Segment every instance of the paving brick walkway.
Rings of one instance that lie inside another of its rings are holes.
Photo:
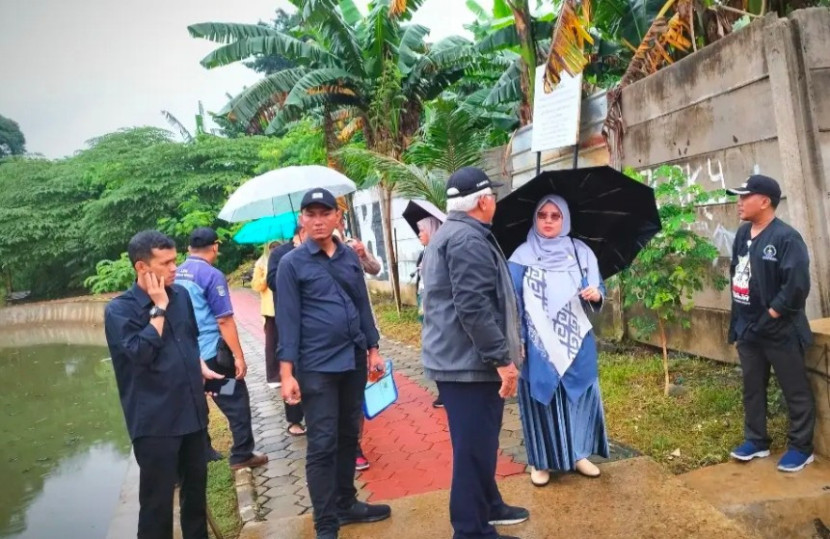
[[[452,453],[444,409],[431,408],[436,394],[435,385],[423,377],[419,351],[412,347],[384,339],[381,344],[382,355],[393,360],[399,395],[397,403],[366,424],[364,432],[363,449],[372,466],[357,476],[358,497],[363,500],[386,500],[448,488],[450,484]],[[291,437],[287,432],[283,403],[279,391],[268,388],[265,378],[264,340],[258,295],[249,290],[239,289],[232,292],[235,315],[249,368],[247,379],[250,392],[257,449],[269,455],[269,465],[254,470],[260,516],[269,520],[303,514],[310,511],[311,504],[305,482],[305,437]],[[518,407],[514,398],[506,404],[500,442],[501,450],[497,470],[499,478],[525,472],[526,464]]]

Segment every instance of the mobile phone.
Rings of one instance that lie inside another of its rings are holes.
[[[209,393],[228,396],[233,395],[235,390],[236,380],[233,378],[216,379],[207,380],[204,385],[204,390]]]

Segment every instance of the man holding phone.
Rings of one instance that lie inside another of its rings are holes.
[[[254,452],[255,441],[252,426],[249,393],[244,379],[247,369],[234,319],[228,284],[224,274],[214,266],[219,256],[219,238],[215,231],[208,227],[198,227],[191,233],[187,260],[177,269],[176,283],[182,285],[189,293],[193,304],[199,329],[199,344],[201,357],[211,369],[236,380],[233,388],[224,388],[214,395],[214,401],[228,420],[233,439],[233,444],[229,461],[232,470],[262,466],[269,461],[266,455]],[[222,367],[216,358],[223,349],[233,356],[233,367]]]
[[[301,202],[301,217],[308,239],[282,259],[278,266],[276,286],[278,299],[276,317],[280,338],[277,354],[280,364],[283,397],[290,405],[302,402],[308,428],[308,442],[306,471],[317,539],[336,539],[341,525],[360,522],[373,522],[389,518],[391,511],[388,505],[370,505],[357,500],[354,484],[354,469],[367,369],[380,372],[384,365],[378,351],[379,335],[375,325],[359,258],[355,252],[332,236],[342,217],[333,194],[325,189],[315,189],[306,193]]]
[[[128,255],[137,275],[137,281],[130,289],[110,302],[105,310],[105,330],[126,422],[136,460],[140,469],[138,539],[171,537],[173,530],[173,501],[176,482],[181,481],[181,528],[184,539],[207,539],[206,514],[206,490],[207,470],[206,447],[207,406],[203,392],[204,380],[223,378],[199,361],[198,330],[191,301],[187,293],[173,284],[176,270],[176,248],[172,239],[154,230],[137,233],[129,242]]]

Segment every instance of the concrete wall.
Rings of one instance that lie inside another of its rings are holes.
[[[18,305],[0,309],[0,328],[8,328],[19,325],[40,325],[64,323],[89,324],[103,325],[104,311],[107,303],[106,299],[84,299],[80,298],[75,300],[66,300]]]
[[[709,190],[740,184],[751,173],[762,173],[779,179],[786,198],[779,209],[779,215],[801,231],[810,250],[813,288],[808,304],[808,314],[813,318],[830,315],[828,292],[827,219],[824,203],[827,197],[826,162],[830,157],[830,143],[822,147],[823,126],[830,130],[830,94],[821,91],[830,76],[830,11],[825,9],[805,10],[786,20],[771,15],[625,89],[622,95],[623,120],[626,126],[620,163],[642,171],[648,177],[664,163],[681,168],[691,180]],[[724,361],[736,356],[725,340],[730,304],[729,293],[708,290],[696,295],[692,331],[672,331],[671,347]],[[715,270],[727,274],[732,239],[739,224],[733,203],[701,207],[697,232],[709,236],[723,255]]]
[[[21,347],[45,344],[62,343],[82,345],[106,345],[103,326],[104,318],[104,311],[108,298],[80,298],[48,302],[36,303],[0,308],[0,347]]]

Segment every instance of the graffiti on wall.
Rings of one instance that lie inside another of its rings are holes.
[[[719,158],[704,158],[671,165],[685,174],[690,185],[695,184],[702,186],[706,191],[724,189],[741,184],[747,178],[743,177],[728,177],[726,168]],[[737,226],[730,213],[724,214],[724,211],[734,212],[732,208],[715,213],[707,206],[700,206],[700,218],[692,225],[692,229],[699,234],[709,238],[719,251],[721,256],[731,258]],[[648,184],[653,186],[656,179],[656,172],[659,166],[646,169],[641,171]],[[751,167],[750,174],[760,174],[760,166],[756,163]],[[723,197],[713,201],[713,205],[728,202],[729,198]]]

